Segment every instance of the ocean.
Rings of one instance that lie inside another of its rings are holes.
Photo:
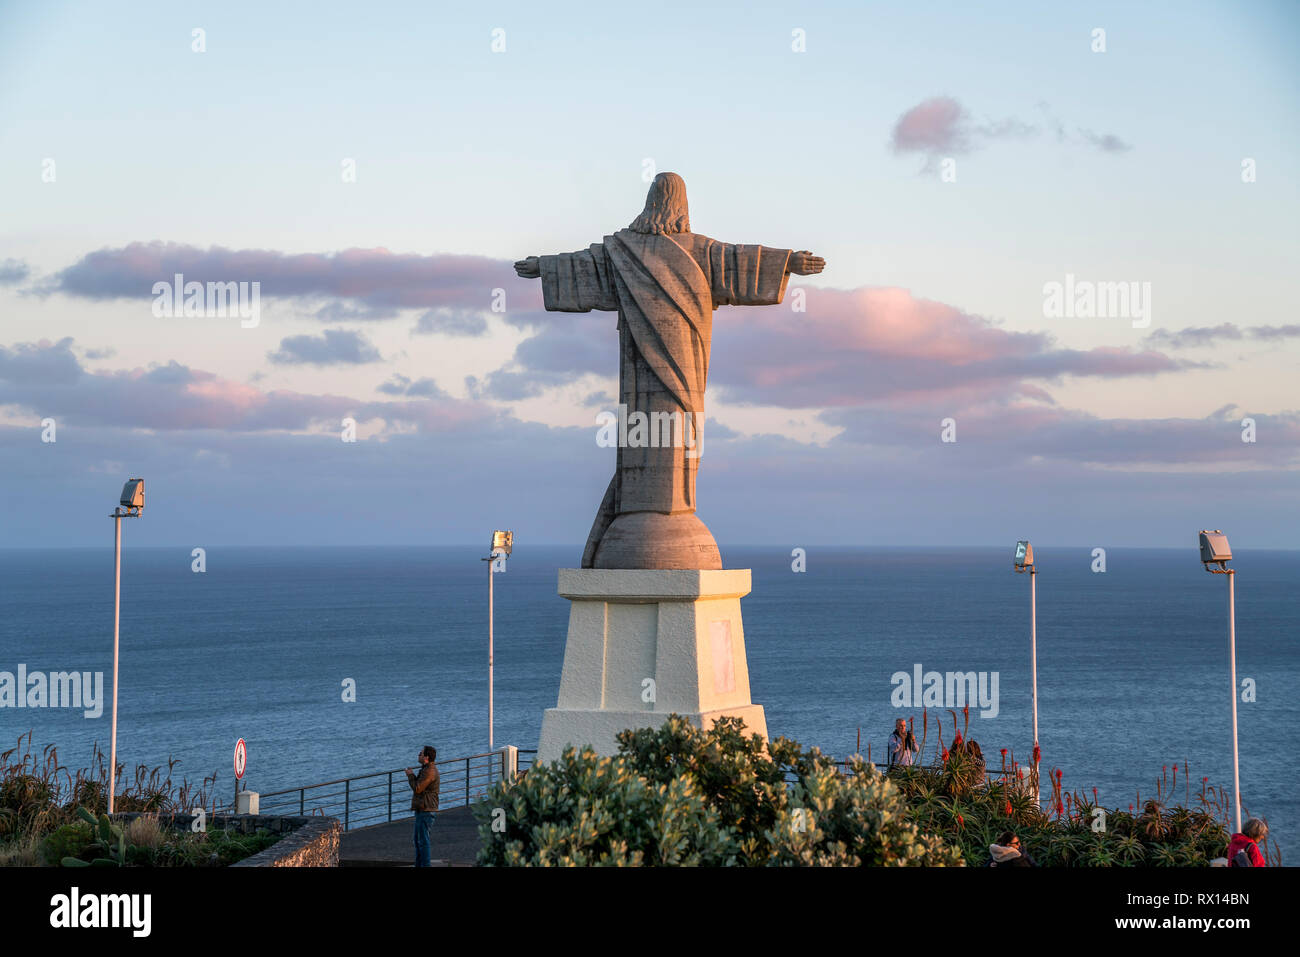
[[[123,552],[118,748],[127,767],[179,759],[175,774],[196,781],[216,772],[222,801],[232,789],[231,754],[238,737],[248,742],[248,789],[266,792],[415,764],[420,746],[433,743],[442,759],[487,751],[487,572],[480,547],[207,548],[205,572],[194,573],[189,548],[131,548]],[[1032,746],[1028,576],[1012,572],[1010,544],[997,548],[857,549],[807,547],[806,572],[793,571],[790,550],[772,547],[723,547],[726,567],[753,569],[753,591],[742,603],[752,698],[765,709],[769,731],[843,758],[861,742],[879,760],[896,716],[914,716],[920,739],[920,708],[894,706],[894,674],[916,670],[997,673],[997,715],[970,710],[970,731],[994,768],[1004,747],[1026,762]],[[1105,573],[1094,572],[1091,548],[1037,548],[1039,728],[1045,769],[1061,768],[1066,790],[1092,791],[1113,808],[1154,797],[1162,769],[1180,765],[1176,802],[1184,799],[1183,765],[1190,765],[1193,799],[1203,777],[1232,791],[1226,576],[1206,574],[1195,550],[1108,549]],[[99,719],[73,709],[0,708],[0,752],[31,730],[35,749],[54,743],[64,764],[85,766],[96,741],[108,752],[112,664],[113,556],[111,544],[95,549],[0,550],[0,672],[103,671],[106,701]],[[1243,551],[1236,560],[1237,678],[1253,682],[1253,701],[1238,703],[1242,795],[1249,812],[1266,818],[1288,864],[1300,848],[1295,749],[1284,741],[1300,715],[1300,551]],[[543,710],[556,704],[569,604],[556,594],[557,568],[577,565],[581,547],[521,545],[495,580],[495,743],[536,748]],[[947,710],[930,709],[929,758],[938,718],[949,741],[953,725]],[[355,681],[356,702],[342,700],[345,679]]]

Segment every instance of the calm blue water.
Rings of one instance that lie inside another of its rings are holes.
[[[412,764],[419,746],[431,742],[446,757],[486,751],[486,572],[477,547],[441,548],[211,548],[205,574],[191,573],[189,549],[126,549],[124,558],[118,754],[129,765],[180,759],[177,771],[197,780],[217,770],[222,798],[230,788],[232,743],[242,735],[249,747],[249,788],[263,792]],[[841,756],[853,751],[858,727],[877,757],[899,713],[890,702],[892,674],[920,663],[928,671],[999,671],[1000,715],[971,719],[971,731],[995,767],[1001,746],[1027,758],[1031,743],[1028,577],[1012,573],[1010,548],[863,551],[810,547],[806,574],[792,573],[788,549],[725,548],[727,567],[752,567],[755,589],[742,603],[753,700],[765,706],[769,730]],[[1225,577],[1205,574],[1193,550],[1109,550],[1106,574],[1091,573],[1089,549],[1037,549],[1040,731],[1045,765],[1062,767],[1066,787],[1097,788],[1104,803],[1122,807],[1153,794],[1162,766],[1190,762],[1193,780],[1232,785]],[[1255,679],[1258,701],[1239,705],[1242,787],[1247,809],[1268,818],[1289,864],[1300,850],[1295,747],[1286,744],[1299,719],[1300,552],[1244,552],[1237,560],[1238,677]],[[102,670],[111,695],[112,551],[102,550],[0,550],[0,671]],[[577,547],[521,547],[496,581],[496,743],[535,748],[543,709],[556,703],[569,604],[556,595],[556,570],[577,563]],[[85,764],[96,739],[108,750],[108,708],[97,721],[70,710],[0,708],[0,750],[32,728],[37,747],[55,742],[65,763]],[[340,700],[344,678],[356,679],[357,702]]]

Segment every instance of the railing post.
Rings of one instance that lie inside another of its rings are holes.
[[[506,745],[501,750],[501,779],[511,785],[518,778],[518,758],[519,750],[516,746]]]
[[[393,779],[393,773],[390,769],[388,773],[388,821],[392,822]]]
[[[465,803],[467,807],[470,805],[470,761],[469,757],[465,757]]]
[[[350,779],[345,779],[345,815],[344,830],[346,831],[349,825],[350,809]]]
[[[305,816],[305,788],[300,788],[300,816]]]

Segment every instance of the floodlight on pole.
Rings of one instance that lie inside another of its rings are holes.
[[[1017,573],[1029,572],[1031,584],[1031,673],[1032,695],[1033,745],[1032,755],[1034,767],[1035,782],[1038,781],[1040,751],[1038,729],[1036,646],[1036,571],[1032,546],[1028,540],[1021,540],[1017,542],[1013,566]]]
[[[494,750],[494,578],[497,562],[501,562],[501,570],[504,571],[504,560],[512,554],[513,542],[513,531],[493,530],[489,556],[481,560],[488,562],[489,574],[489,649],[489,751]]]
[[[126,517],[140,517],[145,501],[144,479],[140,478],[131,478],[124,484],[118,506],[110,516],[115,519],[115,586],[113,661],[113,692],[111,716],[111,737],[108,794],[108,813],[113,814],[115,802],[116,746],[119,658],[121,535],[121,518]]]
[[[1236,662],[1235,655],[1235,570],[1227,567],[1227,562],[1232,561],[1232,554],[1226,535],[1217,530],[1200,530],[1199,535],[1200,558],[1207,572],[1227,575],[1228,585],[1229,649],[1232,702],[1232,737],[1236,834],[1242,832],[1239,769]]]

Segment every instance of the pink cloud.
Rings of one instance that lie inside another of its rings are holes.
[[[892,143],[895,151],[964,153],[970,149],[969,135],[966,129],[966,113],[960,103],[951,97],[940,96],[925,100],[902,114],[897,121],[893,130]]]
[[[1199,366],[1150,350],[1103,347],[1085,351],[1059,349],[1047,333],[1010,331],[949,305],[916,297],[898,288],[865,288],[853,290],[807,289],[807,313],[795,313],[784,307],[757,309],[723,308],[715,314],[710,386],[722,389],[731,401],[799,408],[825,408],[924,396],[964,397],[969,402],[1014,394],[1051,401],[1039,383],[1072,375],[1102,377],[1145,376]]]

